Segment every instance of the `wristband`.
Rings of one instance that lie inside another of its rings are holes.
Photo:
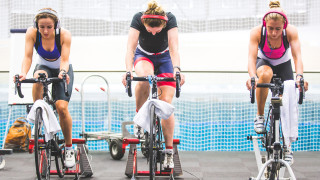
[[[296,74],[296,80],[299,75],[302,79],[303,77],[303,75],[301,74]]]
[[[173,66],[173,69],[176,68],[181,72],[181,68],[178,66]]]

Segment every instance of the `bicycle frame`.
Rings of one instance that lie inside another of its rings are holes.
[[[35,159],[37,179],[41,180],[45,175],[44,179],[50,179],[50,175],[59,175],[60,178],[64,177],[64,175],[75,175],[76,179],[84,172],[83,168],[80,169],[80,163],[87,160],[79,159],[84,153],[86,156],[85,147],[84,149],[85,139],[72,139],[72,144],[78,144],[78,149],[76,155],[76,159],[77,161],[75,170],[70,170],[64,166],[64,140],[59,140],[58,136],[55,134],[53,139],[51,139],[46,142],[45,137],[42,133],[43,129],[43,122],[42,113],[43,109],[39,106],[36,110],[35,127],[34,134],[36,138],[29,140],[29,153],[33,153],[35,150]],[[64,82],[64,88],[66,96],[69,96],[66,80],[66,74],[63,75],[63,79],[59,79],[58,77],[50,78],[46,78],[46,75],[43,73],[39,73],[39,78],[26,79],[22,81],[19,81],[19,75],[15,75],[15,93],[18,93],[20,98],[24,97],[21,90],[21,83],[41,83],[43,86],[43,98],[45,102],[52,106],[55,114],[57,116],[55,104],[54,97],[50,96],[48,87],[50,83]],[[54,156],[56,165],[56,170],[50,170],[52,158],[50,157]],[[87,177],[92,175],[91,166],[90,168],[90,172],[86,174]],[[27,106],[27,109],[30,110],[30,107]],[[63,144],[60,147],[59,144]]]
[[[174,179],[174,175],[174,169],[169,170],[165,170],[162,166],[162,162],[164,158],[162,153],[163,149],[163,145],[164,141],[162,139],[163,135],[162,134],[160,119],[155,113],[155,107],[153,104],[151,107],[151,113],[150,132],[145,136],[147,136],[146,140],[138,139],[123,139],[123,151],[127,145],[130,144],[130,147],[128,159],[126,171],[126,175],[132,178],[132,180],[136,178],[134,177],[137,175],[145,176],[150,175],[150,179],[154,179],[156,175],[157,176],[170,176],[171,179]],[[149,167],[150,171],[137,171],[136,154],[136,144],[140,143],[145,143],[148,151],[148,157]],[[175,81],[173,78],[152,76],[148,76],[146,77],[133,77],[132,80],[135,81],[148,81],[150,86],[149,99],[158,99],[158,94],[157,81]],[[127,74],[127,84],[126,88],[127,92],[130,97],[132,96],[131,87],[131,74]],[[176,86],[177,84],[176,93],[176,97],[180,97],[180,75],[181,74],[177,73],[176,78]],[[179,140],[175,139],[174,138],[173,142],[175,149],[178,143],[179,145]],[[175,174],[180,175],[182,174],[182,171]],[[159,171],[157,171],[158,167],[158,163],[160,164]],[[155,130],[155,134],[152,134],[153,130]]]
[[[253,141],[256,158],[259,171],[258,177],[249,179],[256,179],[260,180],[263,175],[264,180],[266,178],[264,174],[265,172],[268,179],[272,179],[272,180],[276,178],[281,179],[289,179],[287,178],[283,178],[285,169],[281,167],[285,166],[287,168],[290,175],[292,179],[296,179],[294,174],[290,166],[287,162],[282,159],[282,154],[284,146],[285,145],[281,145],[280,126],[280,106],[282,106],[282,101],[283,85],[280,78],[274,78],[274,83],[269,83],[257,84],[257,87],[264,88],[270,88],[272,93],[271,102],[269,108],[268,118],[266,122],[265,128],[265,132],[263,137],[251,136],[247,138]],[[267,153],[267,160],[264,164],[259,160],[265,161],[266,159],[261,157],[260,150],[258,146],[257,139],[262,139],[263,145],[266,149]],[[299,96],[299,104],[303,104],[302,103],[304,96],[304,79],[300,79],[300,84],[302,91]],[[254,88],[252,88],[250,92],[251,99],[251,103],[254,103]],[[251,86],[254,87],[255,85],[255,80],[253,77],[251,80]],[[269,130],[267,133],[266,128],[268,124],[269,116],[270,118],[269,126]],[[266,173],[265,171],[266,167],[267,168]]]

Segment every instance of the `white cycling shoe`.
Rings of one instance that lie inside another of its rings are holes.
[[[75,150],[73,149],[68,149],[70,150],[65,150],[65,166],[68,168],[72,168],[75,164]]]
[[[163,167],[167,169],[173,169],[174,167],[173,155],[173,151],[172,150],[170,151],[166,150],[165,156],[163,164]]]
[[[287,149],[285,149],[284,152],[284,159],[290,166],[294,163],[293,154],[292,150],[289,148]]]
[[[264,124],[265,120],[263,115],[261,116],[259,115],[258,114],[254,120],[254,129],[257,134],[261,134],[265,133],[265,129]]]

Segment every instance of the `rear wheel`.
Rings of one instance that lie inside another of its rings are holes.
[[[155,136],[157,136],[154,134],[155,128],[156,119],[155,112],[155,107],[153,104],[151,107],[151,112],[150,110],[151,116],[150,126],[149,139],[149,166],[150,180],[154,180],[155,179],[155,175],[157,164],[157,152],[155,147],[156,145],[156,140]]]
[[[35,126],[34,131],[35,129],[34,136],[34,148],[35,162],[37,178],[38,180],[45,179],[49,179],[50,177],[50,170],[51,154],[51,150],[48,149],[46,145],[42,126],[43,128],[42,109],[37,107],[36,111]]]

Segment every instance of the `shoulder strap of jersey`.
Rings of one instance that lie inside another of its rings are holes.
[[[265,26],[262,25],[261,30],[261,36],[259,46],[260,49],[263,49],[265,42],[266,34],[266,30]]]
[[[61,43],[60,39],[62,38],[60,38],[61,34],[60,31],[62,30],[58,29],[55,31],[55,41],[59,52],[61,55]],[[37,51],[40,44],[40,34],[38,30],[37,32],[35,45],[34,43],[34,46],[36,50]]]
[[[286,50],[289,48],[289,43],[287,37],[286,31],[287,30],[283,29],[283,40],[284,46]]]
[[[36,51],[38,51],[38,48],[40,44],[40,34],[38,30],[37,29],[36,40],[36,41],[34,45]]]
[[[60,34],[61,30],[60,28],[58,29],[56,29],[55,34],[55,40],[58,50],[61,56],[61,39],[60,41],[61,37],[60,39],[61,33]]]

